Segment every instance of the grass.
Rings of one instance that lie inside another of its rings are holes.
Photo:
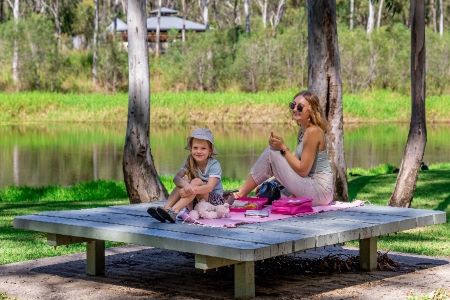
[[[15,229],[11,224],[15,216],[54,210],[80,209],[124,204],[128,203],[123,182],[103,181],[97,181],[78,184],[70,187],[53,186],[36,188],[26,187],[11,187],[0,190],[0,265],[43,257],[54,256],[84,251],[84,245],[73,245],[55,248],[47,246],[45,234]],[[408,231],[379,238],[379,249],[435,256],[450,256],[450,189],[450,163],[431,165],[429,170],[420,173],[413,203],[414,208],[438,209],[447,212],[447,223]],[[368,170],[355,169],[349,170],[349,194],[351,199],[360,199],[375,204],[386,205],[395,184],[396,174],[392,174],[393,166],[384,165]],[[229,179],[224,179],[224,189],[233,189],[239,186],[243,181]],[[162,177],[163,184],[170,190],[174,187],[170,177]],[[107,247],[119,245],[119,243],[107,243]]]
[[[160,124],[213,123],[289,123],[287,104],[295,93],[294,89],[286,91],[250,93],[236,92],[219,92],[215,93],[199,92],[164,92],[151,94],[151,120]],[[55,122],[121,122],[125,124],[127,118],[128,104],[128,97],[126,93],[110,94],[67,94],[40,92],[28,92],[10,93],[0,92],[0,123]],[[409,96],[385,90],[376,90],[369,92],[363,92],[356,94],[347,94],[343,95],[344,117],[344,122],[409,122],[411,101]],[[450,94],[441,96],[431,96],[427,98],[427,122],[450,122]]]

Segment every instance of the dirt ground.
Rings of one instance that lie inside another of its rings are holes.
[[[85,255],[79,254],[50,258],[0,266],[0,295],[4,293],[14,299],[172,299],[229,299],[233,297],[233,275],[232,268],[226,267],[205,272],[195,269],[193,255],[179,252],[134,246],[126,246],[107,250],[106,267],[106,275],[97,277],[85,275]],[[256,272],[256,299],[405,299],[411,295],[425,295],[442,288],[450,295],[450,258],[435,258],[394,253],[390,253],[389,257],[400,264],[400,268],[395,271],[356,272],[314,275],[286,274],[282,271],[270,272]],[[349,255],[357,255],[357,250],[337,247],[331,247],[314,251],[309,251],[300,255],[309,258],[339,253]]]

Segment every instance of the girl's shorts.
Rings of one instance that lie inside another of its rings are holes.
[[[224,198],[222,194],[219,194],[214,192],[210,192],[208,198],[208,202],[214,205],[220,205],[224,204]]]

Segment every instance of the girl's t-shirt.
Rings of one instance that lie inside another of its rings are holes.
[[[221,167],[219,161],[213,158],[209,158],[207,162],[207,164],[203,172],[200,168],[197,168],[197,175],[203,182],[207,182],[211,176],[218,179],[217,185],[213,188],[212,192],[217,193],[215,194],[223,195],[223,188],[221,180],[222,172]],[[181,168],[183,170],[187,172],[188,168],[187,169],[188,163],[188,159],[187,159]]]

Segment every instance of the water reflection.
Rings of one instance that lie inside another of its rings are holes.
[[[77,182],[98,179],[122,179],[122,156],[125,128],[125,124],[76,124],[70,125],[53,124],[49,125],[0,126],[0,187],[14,185],[31,185],[36,186],[52,184],[70,185]],[[267,144],[267,140],[271,130],[282,135],[292,148],[295,144],[297,129],[293,127],[270,125],[266,126],[256,125],[242,126],[220,125],[211,127],[216,139],[216,146],[219,153],[218,158],[222,164],[225,177],[244,178],[252,164]],[[345,155],[349,167],[372,167],[382,163],[400,164],[407,133],[407,125],[384,125],[345,126]],[[188,150],[184,149],[186,142],[186,137],[195,126],[159,127],[154,125],[151,129],[151,146],[157,170],[161,174],[174,174],[183,162]],[[450,145],[448,137],[450,132],[449,126],[428,127],[428,140],[424,159],[428,163],[450,161]]]

